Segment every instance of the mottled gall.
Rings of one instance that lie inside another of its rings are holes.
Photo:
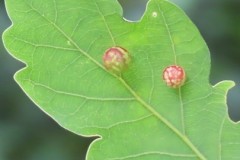
[[[167,67],[166,67],[163,72],[163,80],[166,82],[167,86],[174,88],[178,88],[182,86],[184,84],[186,77],[186,75],[184,69],[180,66],[176,65],[172,65]]]
[[[108,49],[107,49],[104,54],[103,57],[103,62],[106,69],[113,72],[117,73],[121,73],[123,70],[127,68],[129,63],[130,63],[130,58],[129,54],[127,50],[121,47],[112,47]]]

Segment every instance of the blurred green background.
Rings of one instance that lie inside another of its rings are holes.
[[[13,76],[16,71],[23,67],[23,64],[12,58],[3,47],[2,40],[0,40],[0,129],[0,160],[84,160],[85,155],[88,145],[93,139],[81,137],[73,134],[63,129],[30,101],[13,80]],[[240,77],[240,0],[193,0],[189,1],[171,0],[181,7],[198,27],[209,47],[211,51],[212,63],[212,67],[210,81],[213,84],[225,79],[234,80],[237,84],[235,88],[230,91],[228,95],[229,116],[235,121],[240,120],[240,91],[239,87]],[[135,21],[140,19],[148,0],[119,0],[124,9],[124,18]],[[0,30],[1,36],[5,29],[11,25],[11,23],[6,13],[3,0],[0,0]]]

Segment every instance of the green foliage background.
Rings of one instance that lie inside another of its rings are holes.
[[[0,160],[36,160],[40,159],[63,160],[71,160],[84,159],[86,149],[91,139],[86,139],[72,134],[61,128],[46,115],[36,107],[29,100],[15,83],[12,78],[15,71],[24,66],[8,55],[0,42]],[[216,0],[209,1],[205,0],[197,0],[181,2],[174,0],[182,7],[196,24],[203,35],[212,53],[212,67],[211,82],[213,84],[224,79],[230,79],[235,81],[238,85],[230,92],[228,101],[229,101],[230,112],[232,112],[231,116],[235,121],[240,119],[240,102],[238,97],[240,96],[239,86],[240,78],[239,70],[240,66],[240,14],[240,2],[232,0],[224,0],[220,1]],[[137,18],[136,10],[140,11],[144,9],[144,4],[148,0],[142,0],[142,4],[137,0],[121,0],[122,6],[133,9],[125,11],[124,15],[134,20],[138,19]],[[0,33],[10,25],[10,22],[6,15],[4,7],[4,1],[0,1]],[[138,1],[137,6],[134,2]]]

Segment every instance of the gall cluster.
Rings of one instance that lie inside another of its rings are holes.
[[[106,50],[103,56],[103,61],[104,65],[107,70],[113,72],[111,73],[119,74],[129,67],[128,66],[131,60],[131,58],[127,50],[121,47],[115,46],[117,47],[112,47]],[[163,70],[163,76],[162,74],[163,79],[166,83],[166,85],[173,88],[177,88],[181,87],[184,83],[186,79],[186,75],[184,69],[180,66],[176,65],[172,65],[167,67]]]

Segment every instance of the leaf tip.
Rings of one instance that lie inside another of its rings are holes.
[[[232,88],[236,85],[234,81],[228,80],[224,80],[226,81],[222,81],[218,83],[213,86],[214,88],[219,89],[226,91],[230,90]]]

